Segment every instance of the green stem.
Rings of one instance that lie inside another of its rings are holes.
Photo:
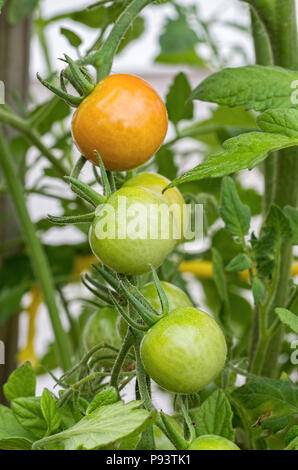
[[[112,369],[110,382],[111,386],[115,387],[118,391],[118,383],[120,372],[126,356],[129,350],[132,345],[132,337],[129,328],[121,348],[118,354],[115,362]]]
[[[142,9],[147,5],[154,2],[151,0],[133,0],[122,13],[117,20],[110,34],[105,42],[98,52],[97,51],[93,57],[93,63],[97,69],[97,78],[99,82],[110,73],[114,56],[116,53],[119,45],[126,32]]]
[[[298,66],[298,53],[297,34],[296,9],[294,0],[274,0],[276,20],[270,28],[269,33],[272,45],[275,63],[276,65],[293,70],[297,70]],[[277,174],[274,198],[274,202],[282,208],[286,205],[291,205],[297,208],[298,194],[298,154],[297,147],[278,152],[277,165],[276,175]],[[289,283],[293,253],[291,241],[286,241],[281,245],[280,256],[280,266],[279,279],[270,320],[272,320],[274,308],[286,306],[288,300],[289,290]],[[276,377],[278,360],[285,328],[281,325],[277,332],[269,343],[264,363],[263,374],[273,377]]]
[[[37,278],[39,280],[46,305],[47,305],[50,318],[55,336],[58,355],[60,364],[63,370],[67,370],[71,365],[71,351],[68,337],[62,326],[55,298],[55,289],[51,273],[46,256],[38,238],[37,239],[35,228],[30,218],[25,201],[23,188],[17,177],[13,164],[13,158],[5,141],[2,131],[0,130],[0,160],[6,179],[7,184],[22,228],[23,233],[26,239]]]
[[[57,171],[62,178],[69,173],[68,169],[64,167],[61,161],[54,156],[51,152],[43,143],[40,138],[38,134],[34,129],[30,127],[28,123],[24,120],[12,113],[7,111],[0,106],[0,122],[4,123],[9,125],[23,134],[32,144],[36,146],[40,151],[50,162]]]

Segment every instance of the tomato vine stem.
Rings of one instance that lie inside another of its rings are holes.
[[[17,212],[20,223],[30,251],[35,272],[38,280],[39,280],[52,325],[55,334],[57,350],[60,364],[63,370],[67,370],[71,365],[71,359],[72,355],[69,340],[67,334],[64,330],[61,322],[58,308],[56,303],[54,283],[45,253],[37,236],[34,225],[31,221],[26,205],[22,186],[17,177],[13,164],[13,158],[6,143],[1,128],[0,131],[0,160],[6,179],[7,184]]]

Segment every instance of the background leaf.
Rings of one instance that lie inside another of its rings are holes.
[[[4,394],[8,401],[12,401],[16,398],[23,397],[29,397],[35,395],[36,382],[36,377],[30,362],[27,362],[12,372],[3,388]]]
[[[185,119],[192,119],[193,115],[193,105],[191,102],[187,103],[186,102],[190,94],[191,88],[186,76],[183,72],[176,75],[172,84],[169,89],[166,99],[166,105],[169,119],[176,125],[180,120]]]
[[[33,10],[37,7],[39,0],[22,0],[20,3],[20,0],[10,0],[8,7],[8,22],[12,25],[14,25],[22,21],[33,12]]]
[[[215,390],[202,404],[199,409],[190,412],[191,417],[195,424],[196,437],[207,434],[213,434],[224,437],[233,441],[235,437],[235,431],[232,424],[233,413],[229,402],[223,390]]]
[[[276,308],[275,311],[279,317],[282,323],[286,324],[291,330],[297,334],[298,334],[298,316],[293,313],[290,311],[284,308]]]

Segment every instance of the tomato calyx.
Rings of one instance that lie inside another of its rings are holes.
[[[95,86],[95,82],[92,76],[85,67],[80,66],[67,55],[65,54],[65,59],[60,59],[67,63],[68,67],[60,73],[60,83],[61,89],[55,86],[48,80],[43,80],[39,74],[37,74],[38,80],[47,88],[53,93],[73,107],[78,107],[85,98],[93,91]],[[80,96],[71,95],[67,90],[65,78],[69,81],[79,94]]]

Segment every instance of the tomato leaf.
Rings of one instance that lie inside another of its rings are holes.
[[[176,124],[183,119],[192,119],[193,115],[193,104],[190,102],[186,103],[188,97],[191,90],[190,85],[186,76],[182,71],[175,76],[174,80],[169,89],[166,99],[166,105],[168,113],[169,120]]]
[[[265,226],[266,230],[270,230],[272,228],[275,232],[275,237],[277,237],[284,240],[292,238],[292,233],[289,219],[286,216],[280,208],[276,204],[272,204],[269,212],[265,221]]]
[[[141,432],[149,425],[153,425],[153,417],[147,410],[137,408],[141,405],[141,401],[133,401],[126,404],[121,401],[117,403],[97,408],[90,414],[81,419],[77,424],[64,431],[37,441],[34,445],[34,449],[50,449],[58,445],[66,450],[87,449],[85,450],[97,449],[111,444],[137,431]]]
[[[160,46],[161,50],[159,55],[155,59],[156,62],[171,63],[183,63],[198,66],[203,66],[205,61],[196,54],[195,47],[200,40],[194,30],[189,25],[187,19],[184,13],[180,10],[178,13],[178,18],[174,19],[168,19],[163,32],[159,39]]]
[[[165,146],[164,146],[159,149],[159,150],[156,155],[154,162],[156,163],[158,173],[161,174],[171,180],[175,178],[177,174],[177,168],[175,164],[174,157],[174,152]]]
[[[298,73],[279,67],[274,66],[268,67],[257,65],[251,65],[237,68],[227,68],[208,77],[194,89],[190,98],[217,103],[221,105],[233,107],[243,105],[248,109],[259,111],[265,110],[269,108],[289,108],[294,106],[292,102],[293,89],[291,86],[294,81],[298,79]]]
[[[14,415],[21,426],[29,431],[38,439],[44,436],[47,430],[47,424],[43,416],[41,408],[41,397],[24,397],[13,400],[11,404]]]
[[[252,261],[246,254],[242,253],[232,259],[228,265],[226,266],[226,270],[230,272],[240,272],[250,268],[252,264]]]
[[[235,431],[232,424],[233,413],[228,399],[223,390],[219,389],[212,393],[202,404],[199,409],[191,411],[190,412],[191,417],[195,424],[196,437],[203,435],[212,434],[224,437],[233,441],[235,436]]]
[[[283,323],[290,327],[291,330],[298,334],[298,316],[293,313],[290,311],[284,308],[276,308],[275,311],[279,317],[282,323]]]
[[[94,410],[100,407],[112,404],[118,401],[118,395],[117,391],[114,387],[110,387],[98,393],[93,399],[90,403],[86,411],[86,415],[90,415]]]
[[[21,426],[15,418],[12,410],[6,406],[0,405],[0,449],[5,450],[27,450],[31,449],[32,444],[35,438]]]
[[[63,27],[60,28],[60,33],[66,38],[70,45],[76,48],[78,48],[82,43],[82,39],[73,31]]]
[[[44,419],[46,422],[48,427],[47,432],[48,435],[55,431],[60,427],[61,421],[59,412],[57,408],[57,403],[55,399],[49,390],[46,387],[43,391],[40,402],[41,409]]]
[[[11,401],[17,398],[22,397],[30,397],[35,395],[36,381],[36,377],[30,362],[23,363],[23,365],[12,372],[3,388],[4,394],[8,401]]]
[[[227,230],[234,236],[242,240],[243,240],[246,234],[248,233],[250,225],[250,212],[249,207],[243,204],[240,199],[234,182],[230,177],[224,178],[222,183],[221,198],[220,214],[222,218],[226,225]]]
[[[222,152],[210,155],[204,162],[174,180],[168,187],[173,187],[186,182],[198,180],[209,177],[218,177],[225,176],[244,169],[251,169],[260,163],[272,152],[285,148],[298,145],[298,135],[294,138],[290,138],[280,134],[273,134],[261,132],[248,132],[229,139],[224,142]]]
[[[252,290],[255,304],[259,304],[262,300],[264,298],[265,292],[265,287],[261,280],[258,278],[254,278],[252,282]]]
[[[294,245],[298,245],[298,212],[297,208],[291,207],[292,206],[287,206],[284,208],[284,212],[289,220],[293,236],[293,243]]]
[[[9,3],[7,19],[8,17],[8,23],[12,25],[14,25],[22,21],[28,17],[33,11],[37,6],[39,1],[40,0],[22,0],[22,3],[18,0],[11,0]]]
[[[231,395],[232,400],[240,407],[247,420],[250,425],[255,423],[259,418],[270,411],[271,415],[278,417],[292,415],[298,413],[298,386],[287,380],[278,380],[267,378],[258,378],[242,386],[235,390]]]

